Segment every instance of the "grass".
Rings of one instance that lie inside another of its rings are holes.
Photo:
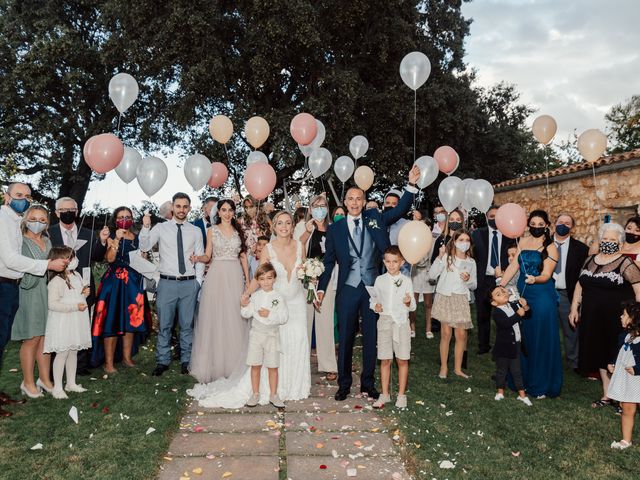
[[[136,357],[138,368],[132,369],[121,367],[118,374],[103,379],[101,369],[94,370],[93,381],[88,377],[77,378],[90,391],[80,394],[71,392],[68,400],[55,400],[48,396],[42,399],[28,400],[26,404],[6,407],[15,414],[0,421],[0,478],[17,479],[37,478],[49,480],[58,479],[150,479],[156,476],[164,453],[178,427],[186,402],[185,389],[193,385],[192,377],[179,374],[179,363],[173,361],[172,368],[159,378],[149,376],[156,362],[151,346],[156,343],[154,337]],[[0,390],[18,398],[21,376],[18,357],[18,342],[9,343],[0,377]],[[79,423],[75,425],[68,413],[73,405],[79,410]],[[42,450],[29,450],[37,443],[44,445]],[[149,427],[155,428],[155,432],[145,435]]]
[[[409,408],[403,411],[394,410],[385,412],[397,422],[403,438],[404,455],[415,478],[424,479],[618,479],[637,478],[640,461],[640,449],[635,446],[623,452],[610,450],[611,440],[620,440],[620,419],[611,408],[591,409],[591,402],[601,395],[600,383],[580,377],[570,370],[565,370],[562,395],[555,399],[533,400],[534,406],[529,408],[515,400],[515,394],[510,394],[501,403],[494,400],[495,386],[491,379],[495,366],[489,354],[477,356],[477,330],[471,330],[469,336],[469,380],[454,378],[442,380],[437,377],[439,369],[438,336],[431,340],[424,338],[424,323],[418,322],[417,336],[412,345],[412,361],[410,367]],[[439,462],[443,460],[451,460],[455,465],[455,469],[440,469]],[[640,445],[640,425],[636,425],[634,440]]]

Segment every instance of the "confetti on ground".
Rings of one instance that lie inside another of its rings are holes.
[[[196,474],[197,475],[201,475],[203,473],[203,469],[199,467],[192,469],[192,473]]]
[[[69,415],[76,425],[77,424],[79,423],[78,411],[77,408],[78,407],[72,406],[69,411]]]
[[[511,452],[512,456],[514,457],[518,457],[520,456],[520,452],[518,451],[514,452]]]
[[[438,463],[439,468],[444,469],[451,469],[455,468],[455,466],[451,461],[447,460],[443,460]]]
[[[42,450],[43,448],[43,444],[39,443],[38,443],[33,446],[32,446],[30,450]]]
[[[221,478],[227,478],[232,476],[234,474],[230,471],[225,471],[227,472],[224,472]]]
[[[346,471],[348,477],[356,477],[357,475],[357,469],[351,468],[353,469],[347,469],[347,473]]]
[[[151,427],[149,427],[146,432],[146,435],[148,435],[156,431],[155,428]]]
[[[15,369],[10,369],[9,371],[10,373],[14,373],[18,372],[18,369],[14,368]]]

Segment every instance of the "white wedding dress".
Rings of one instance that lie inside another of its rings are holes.
[[[295,265],[289,279],[286,269],[278,259],[275,251],[269,243],[267,247],[271,261],[278,275],[273,288],[285,299],[288,312],[288,322],[280,327],[280,337],[281,349],[278,382],[278,394],[283,401],[298,400],[308,398],[311,386],[310,359],[310,348],[307,334],[306,293],[301,282],[297,279],[296,270],[302,262],[302,247],[300,242],[296,241],[297,245]],[[187,390],[188,394],[197,399],[202,407],[240,408],[246,404],[252,393],[250,370],[249,366],[243,366],[238,372],[234,372],[229,378],[222,379],[206,384],[196,384],[193,389]],[[260,382],[260,404],[269,404],[269,389],[267,369],[263,367]]]

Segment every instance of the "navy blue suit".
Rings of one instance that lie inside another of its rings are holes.
[[[207,241],[207,231],[206,220],[203,218],[201,218],[191,222],[192,224],[200,229],[203,236],[203,244],[206,249]]]
[[[377,331],[376,327],[377,315],[369,307],[369,297],[363,280],[356,288],[347,284],[347,278],[352,268],[352,257],[350,251],[350,245],[353,241],[349,232],[347,218],[338,221],[329,226],[326,236],[326,251],[323,259],[325,270],[319,280],[318,290],[325,291],[328,286],[335,263],[339,266],[336,300],[339,334],[338,373],[338,385],[341,390],[348,391],[352,383],[352,362],[353,348],[359,315],[362,319],[362,329],[363,357],[361,379],[361,391],[368,391],[374,388],[375,382],[374,378],[376,361]],[[372,286],[379,272],[383,253],[390,244],[387,228],[406,214],[412,206],[414,194],[406,190],[396,207],[383,213],[375,209],[363,210],[361,214],[362,220],[363,236],[369,236],[373,243],[374,251],[370,261],[364,267],[367,286]]]

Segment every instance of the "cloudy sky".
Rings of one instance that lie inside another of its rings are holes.
[[[487,86],[503,81],[516,84],[524,102],[536,107],[538,111],[530,120],[543,113],[551,115],[556,119],[559,129],[556,139],[564,140],[575,130],[579,133],[589,128],[605,129],[604,115],[612,106],[640,93],[640,30],[637,25],[640,14],[640,0],[475,0],[463,6],[464,17],[473,19],[471,33],[466,42],[467,60],[469,66],[477,69],[479,84]],[[104,181],[92,184],[85,205],[90,206],[97,202],[110,207],[115,207],[121,204],[140,204],[145,197],[135,180],[128,187],[111,171]],[[169,168],[169,179],[163,189],[150,199],[157,203],[162,203],[177,191],[193,192],[178,165],[178,155],[171,157],[162,156]]]

